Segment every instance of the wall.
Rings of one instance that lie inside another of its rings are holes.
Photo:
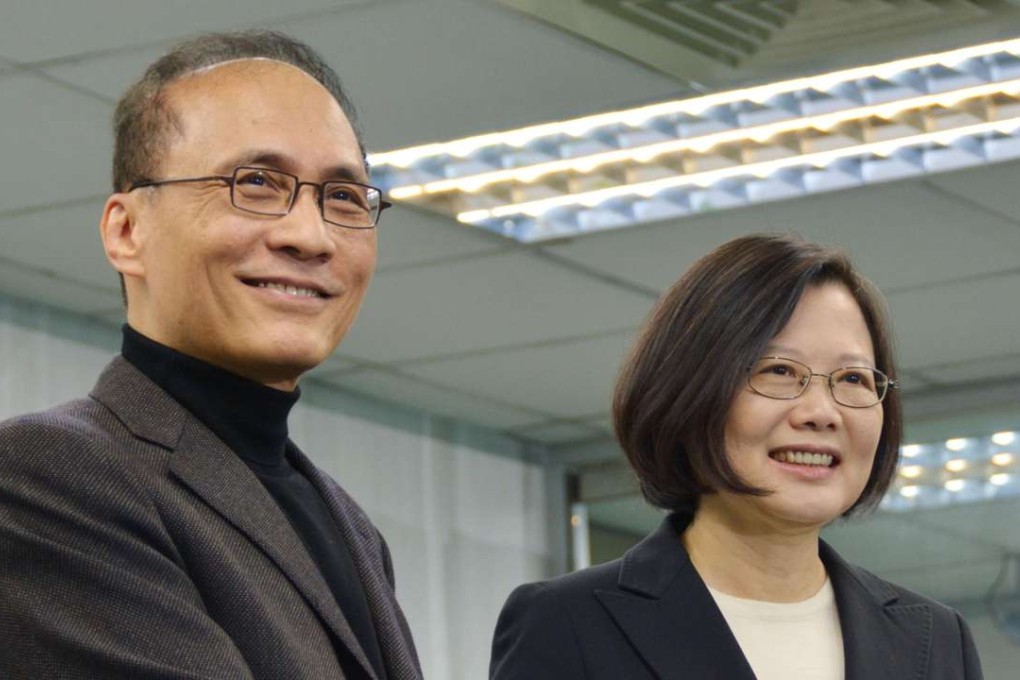
[[[550,552],[548,488],[556,483],[541,465],[524,460],[541,454],[507,438],[463,424],[364,398],[310,381],[303,384],[303,397],[290,418],[292,439],[357,498],[388,540],[394,557],[398,595],[413,631],[426,676],[446,680],[475,680],[486,676],[491,635],[500,606],[514,585],[550,574],[554,564]],[[99,372],[119,346],[119,331],[114,327],[0,295],[0,419],[44,408],[87,393]]]

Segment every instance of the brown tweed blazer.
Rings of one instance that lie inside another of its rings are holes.
[[[0,424],[0,677],[7,679],[206,679],[324,680],[342,677],[333,643],[343,644],[362,665],[365,677],[377,678],[318,569],[273,499],[241,460],[192,415],[125,360],[117,356],[104,371],[89,398]],[[355,502],[290,443],[295,463],[324,497],[356,564],[373,618],[390,680],[417,680],[421,675],[410,633],[394,596],[392,566],[384,540]]]

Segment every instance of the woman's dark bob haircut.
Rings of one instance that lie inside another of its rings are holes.
[[[702,495],[718,490],[763,496],[770,492],[748,485],[731,467],[725,453],[725,427],[734,395],[746,386],[747,370],[788,321],[806,287],[833,282],[847,286],[860,306],[873,344],[877,368],[892,379],[896,378],[891,336],[881,293],[855,269],[844,252],[815,244],[794,235],[751,235],[729,241],[696,262],[657,302],[623,366],[614,393],[613,414],[616,437],[638,476],[645,499],[663,509],[691,512]],[[898,391],[890,388],[881,406],[884,410],[882,430],[871,474],[862,493],[845,515],[866,512],[878,505],[895,475],[901,438],[902,418]]]

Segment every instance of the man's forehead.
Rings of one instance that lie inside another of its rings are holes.
[[[326,89],[320,82],[307,72],[294,64],[284,61],[267,57],[245,57],[241,58],[231,59],[200,67],[182,74],[174,80],[179,80],[201,76],[218,72],[228,71],[237,68],[267,66],[281,66],[308,79],[324,89]]]

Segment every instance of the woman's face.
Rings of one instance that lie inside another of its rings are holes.
[[[871,471],[883,423],[883,404],[862,408],[846,407],[835,402],[825,378],[813,377],[806,391],[797,399],[783,400],[765,397],[744,386],[734,397],[725,430],[725,444],[730,465],[744,481],[774,493],[760,497],[722,492],[708,495],[701,498],[701,510],[721,511],[741,525],[780,528],[819,528],[851,507],[863,491]],[[786,326],[774,337],[763,355],[790,358],[809,366],[812,372],[826,374],[846,366],[875,367],[874,351],[866,322],[857,302],[845,286],[836,282],[807,287]]]

